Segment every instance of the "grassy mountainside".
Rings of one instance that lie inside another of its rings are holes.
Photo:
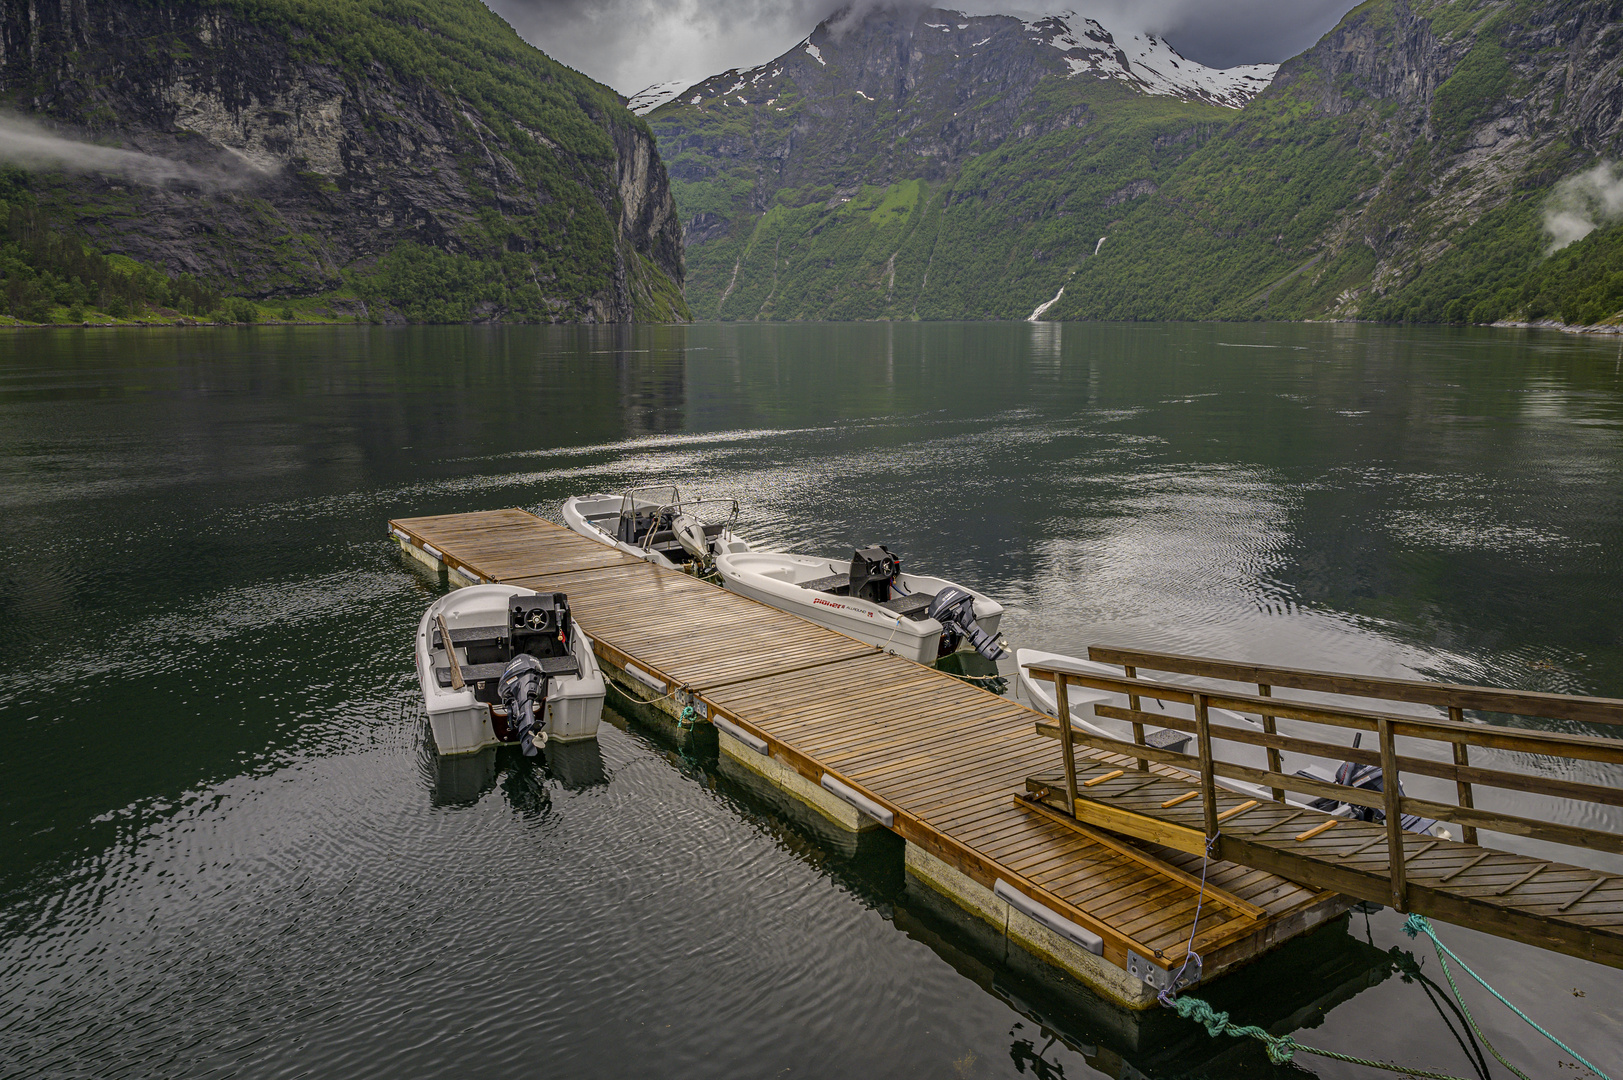
[[[875,9],[854,26],[824,24],[803,44],[762,68],[719,75],[650,114],[687,228],[688,299],[696,317],[734,319],[1020,318],[1053,295],[1094,248],[1106,225],[1166,181],[1180,162],[1233,121],[1236,111],[1187,96],[1151,96],[1125,79],[1072,74],[1067,61],[1096,43],[1086,37],[1068,53],[1016,18]],[[1117,48],[1100,30],[1096,53]]]
[[[1553,315],[1562,305],[1539,281],[1550,274],[1542,215],[1556,181],[1618,151],[1621,87],[1616,74],[1620,38],[1615,3],[1466,0],[1450,3],[1373,0],[1354,10],[1315,48],[1283,66],[1273,86],[1250,104],[1235,123],[1182,164],[1161,190],[1123,215],[1098,259],[1085,263],[1053,315],[1065,318],[1361,318],[1394,321],[1490,321]]]
[[[610,91],[529,47],[479,0],[108,0],[91,4],[42,5],[0,1],[0,105],[42,121],[57,135],[138,152],[147,158],[90,172],[38,172],[10,200],[101,252],[126,256],[224,293],[271,300],[331,294],[376,317],[425,320],[604,321],[685,318],[679,224],[650,131]]]

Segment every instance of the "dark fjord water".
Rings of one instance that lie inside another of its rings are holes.
[[[0,1076],[790,1076],[1234,1076],[1300,1072],[1162,1015],[1135,1018],[1017,970],[1001,944],[908,887],[893,846],[845,847],[727,777],[702,739],[677,747],[620,718],[593,746],[534,765],[500,753],[449,768],[425,748],[408,651],[411,629],[440,584],[403,563],[383,539],[388,517],[524,505],[549,514],[569,494],[666,479],[745,502],[744,529],[755,539],[823,552],[875,540],[1003,599],[1012,642],[1070,652],[1110,641],[1303,665],[1623,696],[1623,356],[1615,342],[1536,334],[1278,326],[861,326],[61,332],[5,336],[0,361]],[[1388,911],[1335,926],[1212,988],[1240,1020],[1303,1027],[1301,1042],[1471,1077],[1484,1073],[1433,983],[1395,973],[1410,951],[1438,983],[1438,966]],[[1445,926],[1445,941],[1602,1068],[1623,1066],[1623,975]],[[1539,1077],[1584,1075],[1473,989],[1468,1000],[1497,1045]],[[1299,1062],[1325,1078],[1375,1075],[1320,1058]]]

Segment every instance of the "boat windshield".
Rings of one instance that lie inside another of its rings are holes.
[[[675,485],[658,485],[628,490],[623,496],[616,533],[619,540],[626,543],[638,544],[650,533],[669,527],[669,514],[661,512],[662,508],[680,502],[680,493]]]
[[[623,494],[620,513],[622,518],[630,517],[639,511],[645,513],[649,511],[680,502],[680,494],[676,485],[657,485],[630,489]]]

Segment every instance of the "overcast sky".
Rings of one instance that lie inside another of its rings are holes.
[[[697,80],[734,67],[750,67],[776,57],[807,35],[823,18],[842,5],[839,0],[485,0],[526,39],[559,60],[628,95],[654,83],[675,79]],[[1189,58],[1215,67],[1282,61],[1308,48],[1354,6],[1353,0],[1101,0],[1091,3],[1060,4],[1038,10],[1076,9],[1095,18],[1114,33],[1148,30],[1162,35]],[[940,5],[974,13],[1025,12],[1038,6],[1031,1],[983,2]]]

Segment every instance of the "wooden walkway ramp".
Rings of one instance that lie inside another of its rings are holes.
[[[1055,743],[1036,730],[1042,715],[1009,700],[684,574],[652,567],[520,510],[391,520],[389,529],[406,550],[471,582],[498,581],[567,594],[574,613],[609,670],[646,685],[645,697],[658,696],[728,724],[766,746],[768,756],[815,787],[831,779],[877,804],[895,833],[986,890],[1011,890],[1098,936],[1104,961],[1137,975],[1140,994],[1124,1003],[1143,1006],[1185,957],[1200,892],[1200,857],[1123,840],[1019,799],[1027,778],[1057,761]],[[1349,901],[1326,889],[1303,887],[1274,872],[1229,862],[1211,867],[1195,948],[1208,978],[1346,910]],[[1080,752],[1093,767],[1131,765],[1132,759],[1104,750]]]
[[[1478,830],[1530,837],[1574,848],[1622,853],[1623,789],[1604,780],[1609,765],[1623,764],[1623,739],[1467,720],[1466,710],[1591,725],[1623,724],[1623,701],[1340,675],[1111,648],[1094,648],[1090,658],[1123,668],[1119,678],[1059,662],[1031,668],[1034,678],[1055,682],[1062,703],[1077,688],[1128,695],[1129,708],[1094,703],[1094,716],[1134,726],[1132,742],[1076,727],[1071,709],[1060,709],[1066,723],[1044,718],[1037,731],[1066,745],[1123,752],[1133,760],[1111,768],[1089,758],[1027,778],[1029,796],[1056,815],[1187,853],[1204,852],[1322,888],[1617,967],[1623,967],[1623,875],[1477,844]],[[1372,791],[1332,785],[1280,765],[1287,751],[1381,767],[1383,787]],[[1551,797],[1581,806],[1583,826],[1485,809],[1476,805],[1484,787]],[[1414,798],[1402,790],[1418,776],[1452,782],[1457,798],[1452,804]],[[1319,798],[1358,804],[1382,815],[1379,824],[1310,808]],[[1399,828],[1404,815],[1451,822],[1449,839]],[[1146,729],[1186,733],[1195,751],[1175,751],[1146,741]],[[1367,701],[1421,704],[1446,712],[1446,717],[1386,712]],[[1373,735],[1370,748],[1324,741],[1331,730],[1349,742],[1348,729]],[[1147,699],[1191,706],[1183,717],[1143,706]],[[1146,670],[1202,679],[1175,684],[1142,678]],[[1316,698],[1289,700],[1272,695],[1278,687],[1310,691]]]

